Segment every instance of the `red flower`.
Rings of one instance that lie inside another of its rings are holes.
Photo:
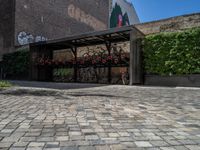
[[[92,64],[96,64],[96,60],[92,60]]]
[[[104,58],[102,61],[103,65],[104,64],[107,62]]]
[[[82,60],[81,59],[80,64],[84,64],[84,60]]]
[[[97,56],[96,59],[98,61],[102,60],[101,59],[101,57]]]
[[[112,60],[113,57],[112,56],[108,56],[107,59],[108,60]]]

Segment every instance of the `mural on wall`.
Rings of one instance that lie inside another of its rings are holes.
[[[31,34],[24,31],[21,32],[20,31],[17,37],[18,42],[20,45],[24,45],[35,42],[45,41],[48,39],[46,37],[39,35],[35,36],[35,37]]]
[[[122,12],[121,6],[116,3],[115,4],[115,5],[112,11],[110,19],[110,26],[111,28],[116,27],[121,27],[126,25],[130,25],[130,23],[127,13],[127,11],[124,15]]]
[[[112,8],[110,16],[110,28],[126,26],[133,24],[139,23],[139,20],[134,8],[132,4],[125,0],[113,0],[112,4]]]

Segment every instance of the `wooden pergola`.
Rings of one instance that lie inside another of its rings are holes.
[[[116,43],[129,41],[130,43],[130,70],[129,74],[130,80],[130,85],[135,85],[144,83],[143,82],[143,78],[142,57],[142,40],[144,36],[144,34],[136,28],[133,26],[126,26],[124,27],[111,29],[102,31],[86,33],[78,35],[71,36],[61,39],[56,40],[52,40],[41,42],[30,44],[30,80],[39,81],[37,80],[44,81],[51,81],[52,79],[52,70],[49,68],[43,69],[43,71],[39,71],[39,69],[37,65],[36,64],[36,59],[42,56],[49,57],[47,58],[53,59],[53,51],[57,50],[55,51],[66,49],[71,49],[75,57],[75,62],[77,59],[77,49],[80,47],[99,45],[105,44],[106,48],[108,52],[108,55],[111,55],[111,44]],[[111,67],[109,67],[108,76],[108,81],[110,84],[111,78]],[[77,69],[75,65],[74,72],[74,82],[76,82],[77,74]]]

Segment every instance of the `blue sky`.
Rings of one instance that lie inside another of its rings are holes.
[[[131,0],[137,12],[141,22],[145,22],[162,19],[185,14],[195,13],[200,12],[200,0]]]

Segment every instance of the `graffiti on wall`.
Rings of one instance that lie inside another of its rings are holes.
[[[107,25],[101,21],[89,14],[77,7],[72,4],[71,3],[68,7],[68,15],[72,18],[76,20],[86,24],[92,27],[93,29],[98,30],[106,29],[107,27]]]
[[[21,32],[20,31],[17,37],[18,41],[18,42],[20,45],[24,45],[35,42],[45,41],[48,39],[45,37],[40,35],[34,36],[31,34],[24,31]]]

